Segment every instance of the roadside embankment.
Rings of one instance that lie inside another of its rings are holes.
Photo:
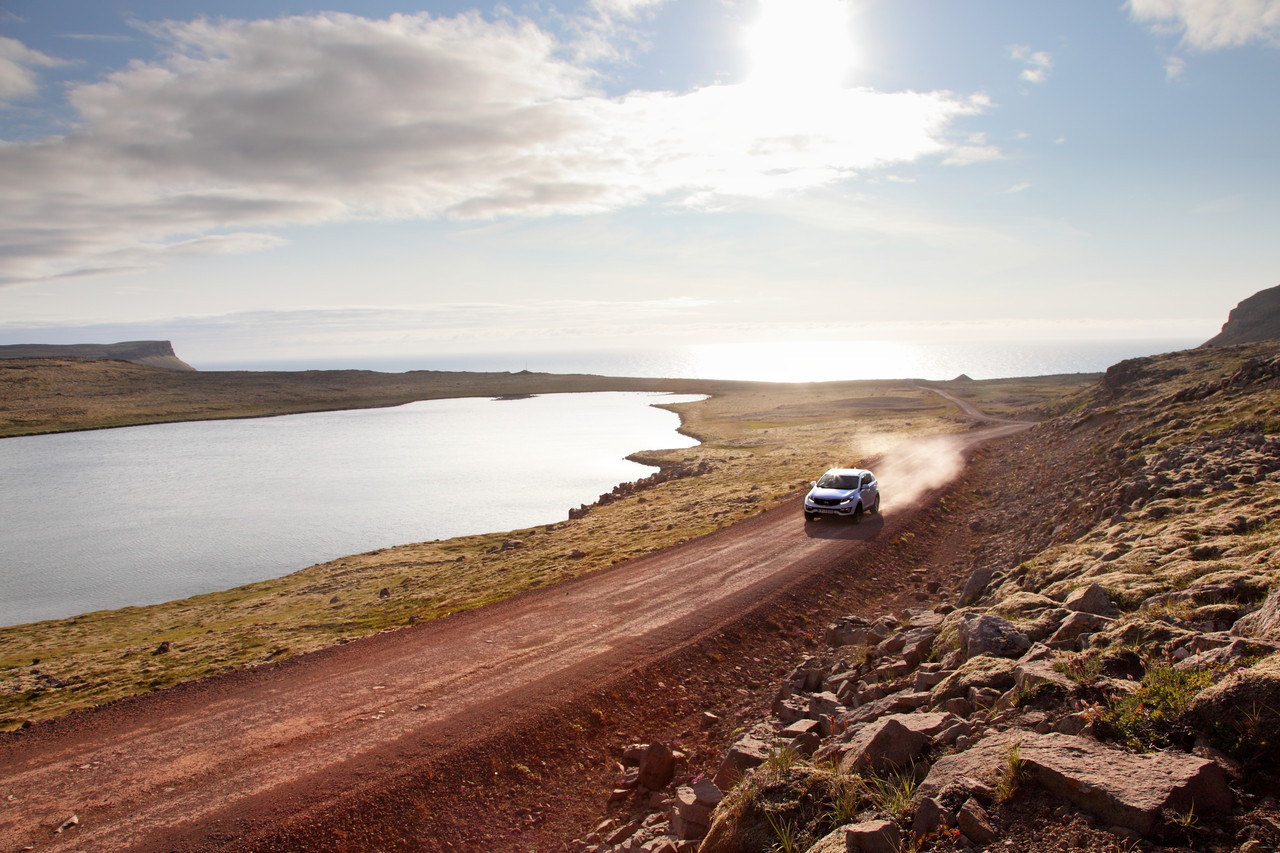
[[[584,828],[572,849],[601,853],[637,850],[730,853],[769,849],[805,851],[964,851],[998,845],[1010,851],[1220,850],[1259,853],[1280,848],[1280,743],[1280,430],[1280,360],[1273,343],[1121,362],[1078,408],[982,451],[938,509],[951,515],[947,545],[921,552],[914,593],[885,611],[838,615],[778,682],[751,691],[766,713],[743,719],[713,761],[685,755],[680,744],[651,740],[619,755],[623,768],[596,825]]]

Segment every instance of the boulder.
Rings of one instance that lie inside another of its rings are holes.
[[[1092,614],[1113,619],[1119,617],[1120,611],[1111,600],[1104,588],[1099,583],[1093,583],[1087,586],[1077,589],[1070,593],[1063,603],[1063,607],[1071,611]]]
[[[1280,585],[1271,589],[1261,608],[1237,620],[1230,632],[1236,636],[1260,638],[1280,641]]]
[[[1051,662],[1044,660],[1017,663],[1014,670],[1015,678],[1015,687],[1022,690],[1031,690],[1042,684],[1051,684],[1069,693],[1076,686],[1066,675],[1054,669]]]
[[[919,796],[934,796],[961,777],[992,779],[1008,764],[1010,745],[1017,742],[1025,776],[1054,794],[1093,814],[1102,824],[1125,827],[1147,836],[1159,827],[1163,812],[1183,815],[1194,808],[1195,814],[1207,818],[1230,811],[1232,800],[1225,773],[1212,761],[1172,752],[1135,755],[1083,738],[1055,733],[1044,734],[1022,731],[989,735],[968,750],[938,759],[919,788]]]
[[[1016,658],[1022,656],[1032,645],[1030,639],[1007,620],[991,614],[977,615],[968,615],[959,624],[960,653],[963,658],[968,659],[984,655],[1003,658]]]
[[[967,698],[972,688],[996,690],[1002,692],[1014,686],[1017,662],[1008,659],[983,655],[969,659],[933,689],[930,695],[930,705],[937,707],[954,698]]]
[[[1280,740],[1275,735],[1280,729],[1280,654],[1273,654],[1253,666],[1236,672],[1197,695],[1189,707],[1187,718],[1198,729],[1211,735],[1214,742],[1235,758],[1273,768],[1280,762]]]
[[[977,567],[971,574],[961,592],[958,603],[962,607],[968,606],[978,601],[985,592],[993,577],[993,569],[989,567]]]
[[[840,772],[847,773],[862,770],[882,771],[906,767],[922,754],[929,744],[928,736],[905,725],[902,720],[903,715],[895,715],[861,727],[846,743],[837,748],[837,752],[840,756]]]
[[[845,846],[846,853],[899,853],[900,845],[900,834],[896,824],[887,820],[872,820],[857,824],[849,825],[844,828]]]
[[[886,715],[911,711],[931,703],[932,693],[917,693],[909,691],[901,691],[862,705],[844,715],[843,721],[847,727],[870,722]]]
[[[709,780],[703,779],[690,785],[680,786],[676,792],[676,801],[672,809],[671,822],[673,832],[680,840],[689,840],[704,837],[711,822],[711,815],[715,808],[723,798],[722,792]]]
[[[771,752],[769,745],[758,738],[748,735],[742,737],[731,746],[713,780],[716,787],[723,791],[731,789],[741,777],[746,770],[764,763],[769,757]]]
[[[1072,612],[1061,624],[1059,628],[1050,636],[1046,643],[1050,648],[1059,649],[1074,649],[1081,635],[1094,633],[1107,630],[1115,625],[1115,619],[1086,612]]]
[[[936,831],[946,822],[942,807],[938,801],[931,797],[923,797],[918,800],[913,818],[911,830],[914,838],[919,839]]]
[[[965,801],[956,816],[958,829],[971,841],[979,845],[986,845],[996,840],[997,834],[986,811],[978,801],[971,797]]]
[[[640,758],[639,767],[638,784],[652,790],[661,790],[670,782],[674,775],[676,760],[676,755],[669,745],[661,743],[654,743],[649,745]]]
[[[867,620],[854,616],[845,616],[827,625],[824,634],[824,642],[829,646],[835,647],[852,645],[857,646],[863,646],[868,645],[870,633],[870,624]]]

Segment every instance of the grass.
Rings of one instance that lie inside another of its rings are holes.
[[[1021,739],[1010,740],[1006,746],[1004,760],[996,779],[995,795],[997,800],[1002,803],[1010,800],[1015,796],[1023,780],[1025,773],[1025,763],[1021,755]]]
[[[865,781],[879,810],[899,820],[906,818],[911,811],[912,801],[920,781],[915,762],[898,772],[883,776],[872,775],[865,777]]]
[[[1136,692],[1117,697],[1101,715],[1099,721],[1102,732],[1109,738],[1139,752],[1150,752],[1170,747],[1178,736],[1182,716],[1198,693],[1214,682],[1214,673],[1204,669],[1179,670],[1169,666],[1159,665],[1148,669]]]
[[[670,406],[682,417],[682,430],[704,442],[695,448],[639,454],[648,464],[707,466],[707,473],[668,481],[646,491],[591,510],[586,517],[538,527],[385,548],[312,566],[284,577],[163,604],[89,613],[71,618],[0,628],[0,729],[243,667],[252,666],[481,606],[695,538],[754,515],[791,497],[819,471],[837,464],[869,463],[897,443],[915,436],[963,429],[950,416],[955,410],[928,391],[900,382],[855,382],[788,385],[485,374],[389,375],[352,371],[262,375],[179,373],[117,363],[75,362],[64,400],[79,394],[86,410],[95,411],[115,387],[123,401],[120,417],[131,422],[185,418],[195,412],[226,414],[265,413],[273,400],[279,409],[397,402],[399,398],[546,391],[661,388],[714,394],[704,401]],[[16,395],[7,416],[16,417],[56,398],[52,376],[42,366],[30,382],[47,390],[23,404],[15,381],[21,369],[0,370],[0,391]],[[48,429],[99,423],[100,419],[40,421]],[[1052,381],[1045,386],[1046,399],[1062,394],[1064,386]],[[166,640],[172,651],[156,658],[149,653]],[[521,548],[502,550],[507,539],[522,539]],[[337,390],[322,394],[325,380]]]

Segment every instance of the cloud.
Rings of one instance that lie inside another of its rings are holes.
[[[1177,56],[1171,56],[1166,61],[1165,65],[1166,79],[1171,80],[1175,80],[1182,76],[1186,69],[1187,63],[1184,58]]]
[[[1013,60],[1022,63],[1026,66],[1019,76],[1024,81],[1032,83],[1042,83],[1047,80],[1048,72],[1052,67],[1052,55],[1045,51],[1033,51],[1029,46],[1021,45],[1016,45],[1009,48],[1010,56]]]
[[[1181,33],[1182,44],[1206,51],[1242,46],[1256,41],[1280,47],[1280,0],[1128,0],[1129,15],[1135,21],[1149,24],[1157,32]]]
[[[38,89],[38,77],[32,68],[39,67],[53,67],[63,64],[62,61],[26,47],[19,41],[6,37],[0,36],[0,107],[9,101],[33,95]]]
[[[139,62],[69,92],[77,127],[65,135],[28,142],[0,142],[0,284],[155,265],[193,251],[259,248],[277,243],[263,234],[281,226],[361,219],[532,216],[605,212],[648,202],[702,206],[803,191],[871,170],[933,156],[964,164],[999,155],[992,146],[958,146],[948,138],[954,118],[983,112],[987,101],[940,92],[889,93],[833,87],[799,91],[744,84],[710,86],[686,92],[637,91],[616,99],[600,95],[592,69],[564,57],[571,49],[528,21],[489,21],[474,13],[448,18],[398,14],[383,20],[334,13],[266,20],[165,22],[146,29],[164,48],[159,61]],[[634,11],[643,4],[611,4]]]

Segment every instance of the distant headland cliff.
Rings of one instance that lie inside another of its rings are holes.
[[[85,344],[63,345],[35,344],[0,345],[0,358],[65,358],[70,357],[119,360],[156,367],[178,370],[191,371],[196,369],[177,357],[170,341],[131,341],[111,344]]]
[[[1227,321],[1218,335],[1206,342],[1205,346],[1226,346],[1280,338],[1280,285],[1261,291],[1243,300],[1229,314]]]

